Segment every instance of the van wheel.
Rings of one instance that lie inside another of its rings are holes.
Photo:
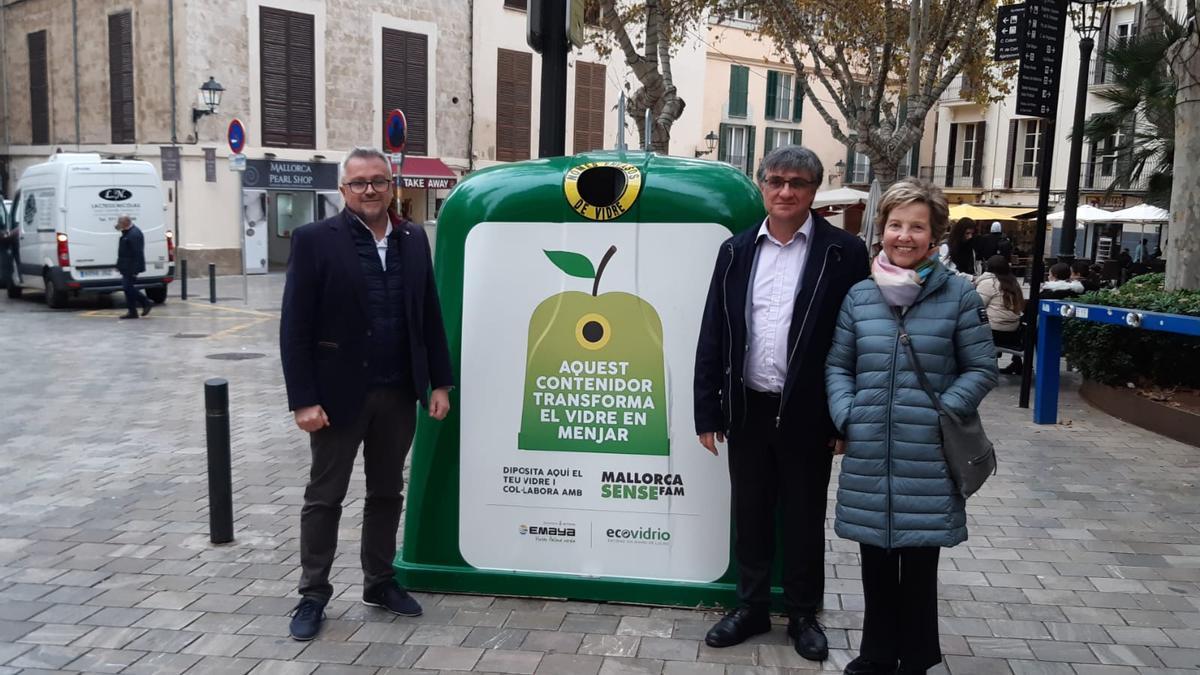
[[[45,279],[45,296],[46,304],[53,309],[59,309],[63,308],[67,305],[68,299],[66,290],[59,289],[48,274]]]
[[[164,285],[147,288],[145,292],[148,298],[156,304],[161,304],[165,302],[167,298],[167,287]]]
[[[7,286],[6,290],[8,299],[19,299],[21,296],[22,290],[21,286],[17,285],[10,281]]]

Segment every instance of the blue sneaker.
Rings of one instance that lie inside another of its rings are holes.
[[[423,612],[421,606],[409,593],[393,583],[388,584],[372,591],[364,591],[362,603],[369,606],[384,608],[397,615],[411,617],[420,616]]]
[[[296,641],[309,641],[316,637],[325,618],[324,604],[312,598],[302,598],[293,611],[289,629],[290,636]]]

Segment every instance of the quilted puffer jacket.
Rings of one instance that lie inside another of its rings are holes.
[[[852,287],[842,305],[825,373],[831,418],[846,438],[846,453],[842,463],[837,496],[835,532],[843,538],[883,548],[955,545],[967,539],[965,501],[956,494],[942,454],[938,415],[915,374],[904,346],[900,344],[897,320],[874,281],[868,278]],[[923,367],[944,408],[959,414],[974,411],[998,380],[991,332],[981,298],[969,282],[938,265],[905,315],[905,323]]]

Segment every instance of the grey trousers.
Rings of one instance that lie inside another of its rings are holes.
[[[399,388],[377,387],[369,390],[363,408],[354,422],[347,426],[330,426],[310,434],[312,464],[301,513],[300,542],[302,572],[299,584],[300,595],[325,603],[333,596],[329,576],[336,552],[339,522],[358,447],[362,444],[366,485],[361,542],[361,563],[364,574],[364,590],[368,592],[391,583],[394,574],[392,565],[396,552],[396,538],[402,510],[403,469],[406,456],[414,435],[416,404],[414,397]]]

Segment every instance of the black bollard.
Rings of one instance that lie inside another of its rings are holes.
[[[208,267],[209,275],[209,281],[210,303],[216,303],[217,299],[216,292],[216,267],[215,263],[209,263]]]
[[[228,384],[224,378],[215,378],[205,381],[205,395],[210,532],[210,540],[215,544],[223,544],[233,541],[233,518],[231,476],[231,462]]]
[[[186,301],[188,296],[187,289],[187,284],[188,280],[187,273],[187,259],[180,259],[180,282],[181,300]]]

